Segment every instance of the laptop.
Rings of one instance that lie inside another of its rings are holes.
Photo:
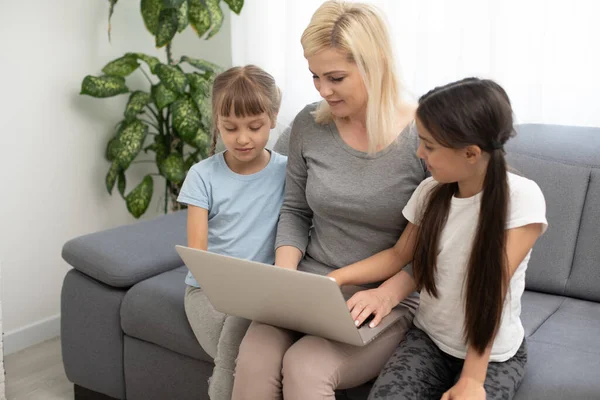
[[[345,286],[341,288],[332,280],[325,276],[299,271],[286,269],[267,264],[222,255],[178,245],[176,250],[199,284],[216,310],[228,314],[357,346],[365,346],[409,311],[407,307],[399,305],[374,328],[370,328],[367,323],[357,329],[345,301],[362,288],[355,286]]]

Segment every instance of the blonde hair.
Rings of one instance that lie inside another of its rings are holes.
[[[212,106],[213,128],[210,155],[214,155],[219,133],[217,126],[218,118],[222,116],[230,116],[233,111],[237,118],[258,115],[266,112],[271,122],[275,124],[281,101],[281,93],[272,76],[262,69],[254,65],[247,65],[242,67],[233,67],[218,75],[214,81],[212,91]]]
[[[377,8],[368,4],[347,2],[340,0],[331,0],[323,3],[313,15],[301,38],[305,57],[309,57],[323,50],[335,49],[346,53],[349,61],[356,63],[368,93],[366,116],[366,128],[368,137],[369,153],[374,153],[379,148],[389,145],[397,136],[396,116],[400,106],[400,83],[396,71],[389,34],[384,19]],[[322,101],[314,114],[317,123],[329,123],[334,119],[327,101]]]

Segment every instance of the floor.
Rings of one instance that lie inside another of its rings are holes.
[[[17,353],[6,356],[4,360],[6,373],[6,400],[73,400],[73,386],[67,379],[64,372],[59,337],[23,350]]]

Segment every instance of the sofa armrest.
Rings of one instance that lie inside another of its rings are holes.
[[[141,281],[169,270],[179,267],[184,264],[175,250],[175,244],[186,244],[186,225],[187,211],[181,211],[153,219],[81,236],[68,241],[62,248],[62,258],[79,271],[95,279],[113,287],[129,287]]]

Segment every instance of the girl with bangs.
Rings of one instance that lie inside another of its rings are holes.
[[[214,82],[212,96],[213,137],[210,157],[194,165],[189,171],[180,192],[178,201],[188,205],[187,232],[189,247],[250,260],[271,264],[275,261],[274,245],[277,221],[283,198],[287,157],[265,148],[271,131],[275,126],[282,96],[272,76],[256,66],[249,65],[244,67],[234,67],[217,76]],[[187,285],[184,302],[186,315],[196,337],[202,347],[216,362],[209,384],[209,396],[211,400],[230,400],[233,384],[233,373],[240,343],[251,321],[242,318],[226,315],[215,310],[189,271],[185,281]],[[224,144],[225,151],[214,154],[219,136]]]

